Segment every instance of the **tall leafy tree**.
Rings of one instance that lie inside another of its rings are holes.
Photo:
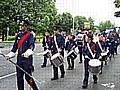
[[[63,31],[70,32],[71,29],[73,24],[73,19],[71,14],[66,12],[67,13],[60,14],[62,15],[59,14],[56,18],[56,25],[58,25],[62,27]]]
[[[87,17],[81,16],[76,16],[75,19],[75,29],[83,29],[84,27],[84,22],[88,22],[89,21],[85,18]]]
[[[99,27],[100,30],[103,31],[107,29],[108,28],[114,28],[114,24],[113,23],[109,21],[104,21],[106,22],[100,22]]]
[[[18,29],[17,25],[21,19],[28,18],[30,22],[30,26],[32,26],[29,28],[35,29],[37,30],[37,34],[38,34],[42,31],[53,26],[55,23],[55,16],[56,18],[57,11],[55,7],[55,0],[0,0],[0,32],[2,32],[3,36],[7,33],[6,28],[9,27],[10,31],[10,35],[14,34]]]
[[[114,3],[116,8],[120,8],[120,0],[115,0]],[[116,11],[114,14],[114,16],[119,17],[120,17],[120,11]]]

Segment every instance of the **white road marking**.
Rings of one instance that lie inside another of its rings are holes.
[[[16,72],[6,75],[0,77],[0,80],[8,77],[12,76],[16,74]]]
[[[106,87],[111,88],[111,89],[115,87],[115,84],[113,83],[107,83],[103,84],[100,84]]]

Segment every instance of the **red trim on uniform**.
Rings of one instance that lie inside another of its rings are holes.
[[[18,43],[18,50],[22,44],[27,37],[30,33],[31,32],[27,32],[27,34],[26,34],[22,37]]]

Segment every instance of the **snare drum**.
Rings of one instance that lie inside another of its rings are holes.
[[[99,60],[101,61],[106,61],[107,56],[107,52],[103,52],[102,54],[101,52],[102,59]]]
[[[51,58],[52,63],[57,67],[58,67],[63,64],[63,56],[59,54],[61,53],[55,53],[57,54],[54,54]]]
[[[91,59],[89,62],[89,71],[95,75],[99,73],[101,69],[101,62],[97,59]]]
[[[101,56],[107,56],[107,52],[103,52],[102,54],[101,52]]]
[[[68,54],[67,57],[71,59],[72,60],[74,60],[77,56],[77,52],[76,54],[75,50],[71,50]]]

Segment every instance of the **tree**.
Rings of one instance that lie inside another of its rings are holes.
[[[100,22],[99,27],[100,30],[103,31],[104,31],[108,28],[113,28],[114,27],[114,23],[113,25],[110,21],[106,21],[104,22]]]
[[[115,0],[115,2],[114,3],[116,8],[120,8],[120,0]],[[120,11],[116,11],[114,14],[114,16],[119,17],[120,17]]]
[[[94,29],[94,20],[90,17],[89,16],[88,21],[90,24],[90,28],[91,30]]]
[[[0,0],[0,14],[1,12],[0,17],[0,32],[2,32],[3,36],[6,35],[7,30],[6,29],[8,26],[10,29],[10,33],[8,34],[12,35],[12,34],[14,35],[18,30],[18,25],[20,20],[23,19],[28,18],[30,22],[30,26],[31,26],[30,28],[37,30],[37,34],[38,34],[42,31],[53,26],[55,23],[55,18],[57,13],[57,9],[55,7],[55,1],[53,0]]]
[[[84,27],[84,22],[88,22],[89,21],[85,18],[87,17],[81,16],[76,16],[75,19],[75,29],[83,29]]]
[[[67,13],[63,13],[62,15],[59,14],[56,18],[56,25],[58,25],[62,27],[63,31],[65,31],[69,33],[72,27],[73,22],[72,24],[73,20],[72,15],[71,14],[66,12]]]

